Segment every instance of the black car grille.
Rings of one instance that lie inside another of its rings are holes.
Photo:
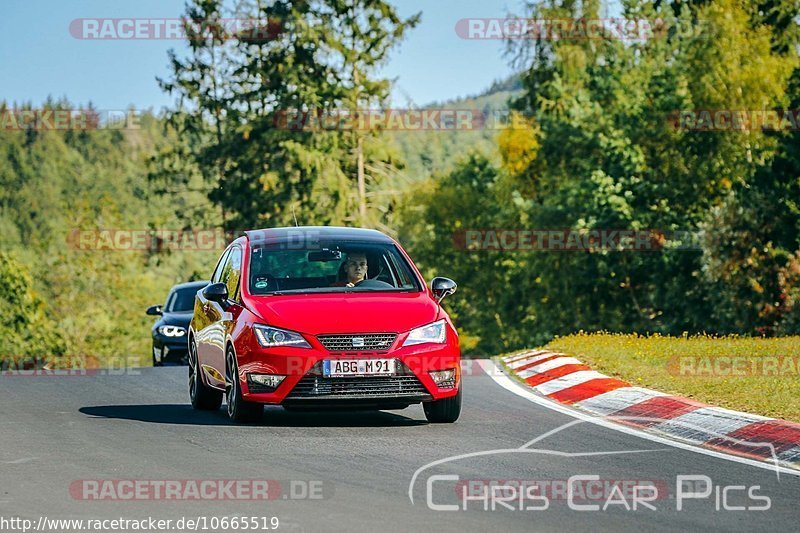
[[[301,379],[286,399],[402,399],[406,398],[418,400],[425,399],[429,396],[427,391],[420,381],[414,376],[361,377],[329,378],[308,375]]]
[[[330,378],[322,375],[322,362],[317,363],[297,384],[286,399],[360,399],[364,400],[381,399],[407,399],[415,401],[431,399],[424,386],[402,361],[397,361],[397,374],[389,376],[366,376],[340,377]]]
[[[331,352],[346,352],[361,351],[384,352],[388,351],[398,335],[394,333],[380,333],[378,334],[373,334],[319,335],[317,338],[326,349]]]

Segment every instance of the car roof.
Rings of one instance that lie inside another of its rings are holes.
[[[269,243],[292,242],[298,239],[333,240],[350,240],[366,242],[392,243],[393,241],[390,237],[379,231],[373,229],[330,226],[299,226],[297,227],[280,227],[246,231],[247,239],[252,243]]]
[[[170,290],[172,291],[178,289],[190,288],[197,287],[205,286],[209,284],[209,281],[193,281],[191,282],[187,282],[174,285]]]

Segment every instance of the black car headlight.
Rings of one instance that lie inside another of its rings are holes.
[[[186,336],[186,328],[180,326],[170,325],[162,325],[164,326],[159,326],[157,330],[159,334],[163,335],[163,336],[172,338]]]

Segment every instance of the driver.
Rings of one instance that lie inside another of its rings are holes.
[[[362,252],[353,252],[348,255],[347,260],[343,263],[345,278],[347,279],[334,283],[334,286],[340,286],[353,287],[357,283],[365,280],[368,269],[368,265],[366,255]]]

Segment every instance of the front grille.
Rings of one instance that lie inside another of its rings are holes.
[[[317,338],[328,352],[346,352],[361,351],[384,352],[388,351],[398,335],[394,333],[380,333],[376,334],[319,335]]]
[[[377,399],[402,399],[417,400],[428,399],[428,392],[419,380],[413,375],[374,377],[327,378],[320,376],[308,375],[301,379],[287,397],[289,399],[360,399],[368,400]]]

